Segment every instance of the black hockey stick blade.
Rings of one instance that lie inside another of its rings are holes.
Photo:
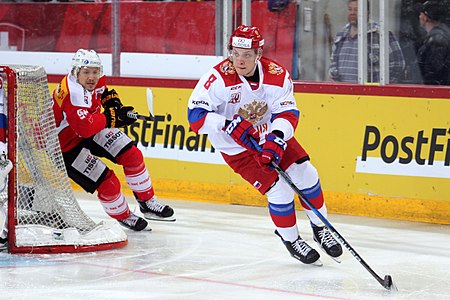
[[[385,289],[393,291],[398,291],[398,289],[396,285],[394,283],[391,276],[389,275],[385,275],[384,279],[382,284]]]

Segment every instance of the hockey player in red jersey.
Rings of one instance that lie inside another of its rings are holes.
[[[57,129],[59,133],[59,139],[69,177],[86,191],[90,193],[97,191],[97,196],[107,214],[118,221],[123,226],[136,231],[149,229],[147,221],[131,212],[124,196],[121,191],[120,181],[99,157],[104,158],[123,167],[126,180],[135,195],[141,211],[146,219],[154,219],[174,221],[174,212],[172,208],[157,201],[149,174],[145,165],[143,156],[140,150],[134,145],[133,141],[118,128],[132,124],[137,120],[128,117],[127,113],[135,109],[130,106],[124,106],[115,90],[106,87],[106,78],[102,73],[102,65],[98,54],[93,50],[79,49],[72,60],[71,72],[64,77],[58,86],[53,92],[53,107]]]
[[[192,130],[199,134],[207,134],[214,148],[220,151],[226,163],[261,193],[267,196],[269,213],[276,228],[275,232],[281,239],[292,256],[306,264],[320,264],[318,252],[307,244],[300,236],[296,221],[293,189],[270,167],[273,160],[288,174],[299,189],[307,196],[309,201],[326,217],[327,212],[317,171],[311,163],[308,155],[293,135],[299,120],[299,114],[293,92],[293,83],[287,70],[274,61],[262,56],[264,40],[258,28],[241,25],[234,32],[230,38],[229,47],[229,57],[204,74],[196,86],[189,100],[188,109],[188,119]],[[313,238],[326,253],[335,259],[342,254],[342,248],[317,216],[300,199],[312,226]],[[251,139],[256,140],[263,150],[258,152]]]

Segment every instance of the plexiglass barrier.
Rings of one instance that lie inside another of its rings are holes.
[[[428,79],[430,72],[440,73],[442,78],[446,70],[435,70],[432,62],[427,63],[423,47],[432,29],[429,20],[440,19],[442,23],[432,25],[440,27],[444,50],[435,59],[434,64],[450,70],[450,45],[450,33],[445,24],[450,24],[449,0],[438,0],[439,8],[428,8],[426,21],[422,15],[424,0],[305,0],[301,1],[289,1],[288,5],[277,10],[270,9],[267,1],[251,1],[251,25],[260,27],[265,39],[264,54],[287,68],[294,79],[310,81],[357,82],[357,69],[367,70],[367,83],[379,83],[385,67],[389,71],[386,83],[405,84],[448,84],[448,79],[440,81]],[[223,56],[222,48],[218,47],[223,35],[223,1],[119,1],[118,9],[114,10],[112,1],[21,1],[0,2],[0,51],[15,51],[61,53],[73,53],[80,48],[94,49],[100,53],[113,55],[107,62],[114,65],[121,53],[182,55],[197,56]],[[367,18],[363,35],[367,41],[367,57],[363,60],[365,68],[361,67],[355,58],[358,54],[358,28],[363,16]],[[241,23],[243,11],[243,1],[232,1],[231,22],[233,28]],[[358,10],[358,5],[364,2],[367,9],[364,16]],[[168,70],[180,68],[169,61],[167,66]],[[388,48],[381,47],[383,38]]]

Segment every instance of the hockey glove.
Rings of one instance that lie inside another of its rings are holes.
[[[137,119],[131,118],[126,114],[129,112],[133,112],[134,108],[130,106],[124,106],[119,108],[113,107],[111,107],[105,108],[104,114],[106,118],[106,127],[109,128],[115,128],[127,126],[132,124],[137,121],[135,120]]]
[[[273,133],[266,134],[266,140],[263,145],[261,153],[260,152],[258,163],[263,167],[267,167],[271,170],[274,168],[270,165],[272,161],[279,165],[282,158],[287,147],[287,143],[284,140]]]
[[[227,125],[222,128],[225,132],[228,135],[241,146],[249,150],[257,150],[250,138],[254,139],[256,143],[259,143],[259,134],[252,124],[244,118],[238,115],[235,115],[233,120]]]
[[[101,103],[103,107],[103,108],[114,107],[119,108],[123,107],[123,105],[119,97],[119,96],[114,89],[110,90],[106,89],[101,96]]]

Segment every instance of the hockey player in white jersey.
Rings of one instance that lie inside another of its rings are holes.
[[[258,28],[241,25],[234,32],[230,38],[229,47],[229,57],[204,74],[197,84],[189,100],[188,109],[188,117],[191,129],[199,134],[207,134],[213,147],[220,152],[227,164],[260,192],[267,196],[269,213],[275,226],[275,232],[281,239],[292,256],[306,264],[320,264],[319,253],[301,238],[297,227],[294,200],[295,194],[289,185],[271,167],[271,161],[275,162],[285,171],[313,205],[327,218],[327,211],[317,170],[311,163],[308,155],[293,135],[299,120],[299,112],[293,92],[293,83],[287,70],[273,60],[262,56],[264,40]],[[335,259],[342,254],[342,248],[317,216],[299,199],[310,220],[314,239],[327,254]],[[254,146],[252,139],[261,145],[261,152]]]

